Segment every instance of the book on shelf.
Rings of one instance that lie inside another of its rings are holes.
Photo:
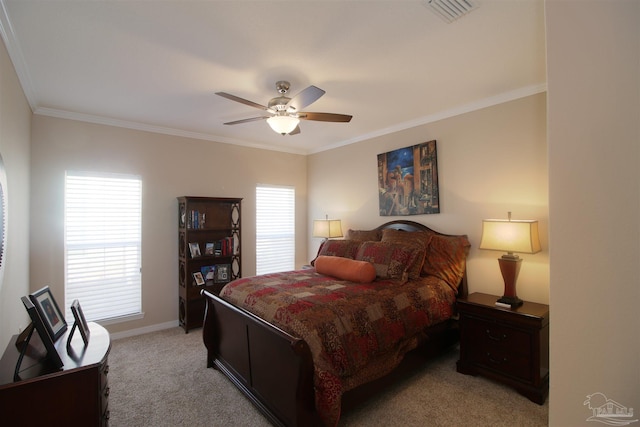
[[[187,221],[187,228],[192,229],[202,229],[205,227],[206,217],[206,213],[195,210],[190,210]]]
[[[237,247],[234,237],[228,237],[214,242],[214,255],[219,256],[229,256],[237,254]]]

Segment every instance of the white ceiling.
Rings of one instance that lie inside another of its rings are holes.
[[[418,1],[399,0],[379,1],[280,0],[232,1],[1,0],[0,30],[34,113],[303,154],[314,153],[546,90],[543,0],[474,0],[479,7],[452,23],[446,23]],[[214,95],[215,91],[227,92],[263,105],[276,96],[275,83],[278,79],[291,81],[291,96],[312,84],[326,90],[326,94],[304,110],[354,115],[350,124],[302,121],[300,135],[282,136],[273,132],[263,120],[228,127],[222,123],[257,116],[261,111]]]

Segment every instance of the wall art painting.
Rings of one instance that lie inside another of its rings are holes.
[[[440,213],[438,179],[436,141],[434,140],[409,147],[399,149],[378,155],[379,216],[399,216]]]

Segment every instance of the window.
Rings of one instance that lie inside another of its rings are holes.
[[[67,172],[65,182],[65,233],[65,304],[67,321],[74,320],[69,308],[72,302],[77,298],[88,321],[114,319],[141,314],[141,181],[139,177],[73,172]]]
[[[280,187],[259,185],[256,189],[256,274],[263,274],[293,270],[295,266],[295,191],[293,187]]]

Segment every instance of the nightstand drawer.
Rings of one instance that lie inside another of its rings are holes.
[[[477,365],[494,370],[502,374],[513,376],[525,381],[529,381],[532,379],[531,372],[531,366],[529,356],[521,354],[510,354],[512,353],[496,350],[476,349],[472,351],[473,355],[471,356]]]
[[[520,354],[526,356],[531,355],[531,334],[484,319],[472,317],[465,317],[463,320],[463,328],[471,343],[471,347],[480,349],[484,352],[500,352],[512,354]]]

